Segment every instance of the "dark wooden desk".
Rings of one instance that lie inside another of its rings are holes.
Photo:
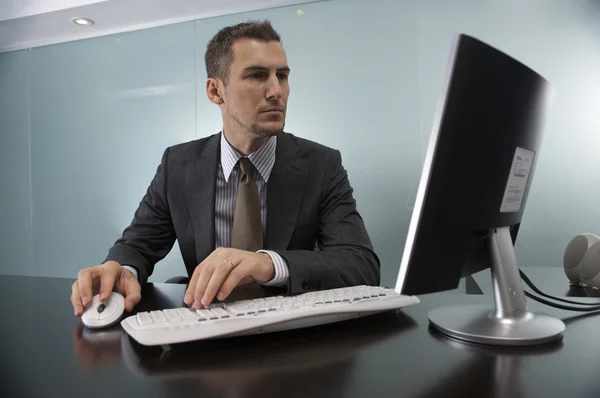
[[[89,334],[73,314],[69,298],[72,280],[64,279],[1,276],[0,281],[0,312],[3,318],[0,324],[0,336],[2,344],[1,366],[3,397],[197,397],[458,397],[600,397],[599,371],[600,367],[600,317],[592,316],[567,320],[568,328],[561,343],[542,349],[524,350],[469,346],[440,337],[429,328],[427,314],[430,309],[446,303],[469,303],[492,302],[488,295],[467,295],[454,292],[421,296],[421,304],[396,313],[388,313],[342,323],[267,335],[191,343],[173,347],[168,351],[138,345],[117,327],[102,332]],[[144,287],[139,310],[145,310],[181,306],[184,289],[181,285],[151,284]],[[575,314],[547,310],[564,319]]]

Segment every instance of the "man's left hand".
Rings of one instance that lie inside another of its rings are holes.
[[[270,256],[265,253],[258,253],[228,248],[218,248],[201,263],[195,269],[184,297],[186,305],[199,308],[210,304],[215,297],[221,301],[228,297],[236,286],[253,282],[264,283],[273,279],[275,275],[275,268]]]

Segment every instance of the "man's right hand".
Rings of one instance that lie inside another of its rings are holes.
[[[141,287],[137,279],[132,273],[125,269],[118,263],[114,261],[109,261],[103,264],[83,269],[78,274],[78,279],[72,286],[72,291],[71,300],[74,310],[75,317],[83,315],[85,308],[91,304],[94,296],[99,293],[101,302],[105,302],[113,291],[121,294],[125,299],[125,310],[130,312],[133,308],[141,299]]]

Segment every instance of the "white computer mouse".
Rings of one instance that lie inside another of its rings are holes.
[[[87,307],[82,316],[81,319],[84,325],[89,328],[94,329],[103,328],[111,326],[118,322],[123,314],[125,309],[125,302],[124,298],[120,293],[112,292],[108,300],[104,304],[100,300],[100,295],[95,295],[91,304]]]

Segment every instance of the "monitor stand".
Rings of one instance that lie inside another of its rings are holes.
[[[528,311],[526,305],[526,299],[521,281],[510,231],[508,227],[502,227],[494,230],[488,238],[488,245],[491,255],[491,272],[493,285],[495,308],[488,306],[468,305],[445,306],[432,310],[429,314],[429,319],[432,325],[443,334],[462,340],[477,343],[496,345],[527,346],[545,344],[560,338],[566,326],[561,320],[542,313],[533,313]]]

